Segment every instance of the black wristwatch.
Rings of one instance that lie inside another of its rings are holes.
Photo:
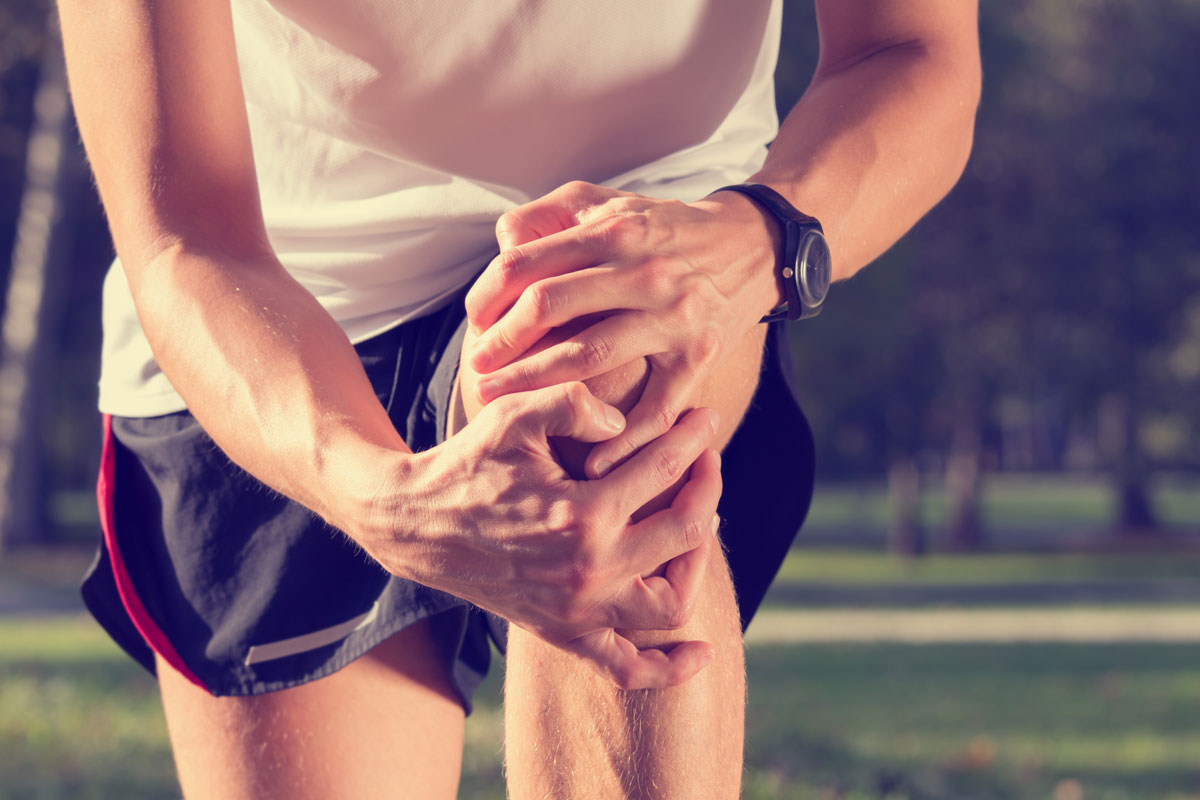
[[[763,317],[761,323],[783,319],[796,320],[817,316],[827,295],[831,279],[831,256],[821,225],[817,220],[798,211],[780,194],[766,185],[749,183],[723,187],[715,191],[736,191],[749,197],[779,222],[784,245],[783,256],[775,269],[784,289],[785,302]]]

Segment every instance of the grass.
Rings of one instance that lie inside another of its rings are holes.
[[[991,798],[1200,798],[1200,645],[812,645],[752,647],[748,657],[750,688],[746,798],[906,798],[987,800]],[[178,797],[155,683],[124,657],[90,621],[75,616],[0,621],[0,799]],[[479,708],[468,725],[462,798],[501,800],[499,678],[493,674],[479,696]]]
[[[1200,793],[1200,647],[1168,645],[947,645],[915,647],[898,645],[810,646],[765,647],[750,651],[749,798],[881,797],[887,787],[895,798],[1050,798],[1082,788],[1082,796],[1096,799],[1184,797]]]
[[[781,569],[777,581],[810,585],[826,583],[842,586],[900,584],[908,586],[931,586],[1010,585],[1018,591],[1023,584],[1052,583],[1160,581],[1200,579],[1200,552],[1146,553],[1115,553],[1111,552],[1038,554],[1020,553],[991,553],[984,555],[928,555],[920,558],[902,559],[884,553],[847,550],[793,550]]]
[[[1200,800],[1200,645],[1156,644],[1116,645],[1008,644],[978,645],[815,644],[754,646],[750,650],[746,798],[820,800],[989,800],[1039,798],[1058,800]],[[86,562],[86,553],[61,551],[15,551],[0,561],[0,612],[0,800],[179,797],[155,683],[123,655],[91,621],[77,616],[29,616],[29,610],[76,608],[75,583]],[[861,549],[828,550],[802,546],[790,553],[768,605],[828,607],[1134,605],[1200,604],[1200,549],[1015,553],[1007,544],[1032,531],[1039,543],[1062,544],[1081,532],[1103,530],[1109,512],[1104,484],[1093,480],[990,477],[984,514],[998,548],[975,556],[932,555],[908,561]],[[482,689],[466,731],[462,799],[502,800],[500,674],[495,669]],[[826,487],[819,494],[807,529],[834,541],[846,531],[858,536],[850,545],[879,540],[887,517],[882,486]],[[1174,527],[1200,529],[1200,493],[1195,482],[1173,477],[1154,487],[1160,513]],[[944,501],[936,485],[924,495],[925,522],[932,527],[944,518]]]
[[[982,520],[986,528],[1009,535],[1039,533],[1055,542],[1106,529],[1113,519],[1112,492],[1104,476],[996,474],[986,476],[982,497]],[[882,482],[859,482],[849,483],[824,483],[818,486],[805,531],[817,535],[831,532],[851,531],[860,536],[870,534],[881,539],[888,523],[887,492]],[[1200,480],[1193,476],[1178,474],[1161,474],[1151,482],[1151,496],[1162,522],[1170,529],[1200,530]],[[943,525],[947,517],[946,495],[940,483],[930,482],[922,491],[921,514],[924,523],[935,530]]]
[[[45,618],[0,621],[0,798],[7,800],[146,798],[179,797],[156,684],[118,650],[95,624],[81,618]]]

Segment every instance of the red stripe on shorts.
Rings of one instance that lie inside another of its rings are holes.
[[[134,625],[148,645],[170,665],[191,682],[207,691],[205,685],[184,663],[163,632],[150,616],[136,592],[120,552],[115,534],[114,511],[115,457],[113,450],[112,418],[107,414],[103,416],[104,442],[97,485],[97,499],[103,536],[110,555],[116,583],[121,600]]]

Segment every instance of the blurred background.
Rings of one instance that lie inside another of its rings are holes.
[[[747,639],[750,688],[746,796],[758,798],[1200,798],[1200,433],[1194,392],[1200,387],[1200,95],[1200,1],[1162,0],[1149,7],[1101,0],[1011,0],[982,8],[984,90],[973,155],[959,186],[915,230],[874,266],[833,290],[825,313],[792,329],[806,407],[817,434],[820,481],[811,515]],[[100,438],[94,403],[98,363],[100,285],[113,250],[71,118],[50,6],[45,0],[1,0],[0,5],[0,255],[0,346],[0,798],[178,797],[155,686],[83,615],[75,588],[97,535],[93,490]],[[498,669],[469,725],[463,797],[502,798]],[[781,114],[799,97],[811,75],[817,47],[810,3],[787,0],[777,87]]]

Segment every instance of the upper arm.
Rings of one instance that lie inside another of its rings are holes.
[[[118,252],[132,280],[139,267],[168,245],[195,243],[246,252],[263,250],[266,243],[234,40],[229,0],[58,0],[72,96],[80,129],[109,219]]]
[[[941,59],[961,73],[977,80],[979,59],[977,24],[978,5],[976,0],[822,0],[815,0],[821,46],[817,75],[834,72],[883,50],[897,47],[917,50]]]

